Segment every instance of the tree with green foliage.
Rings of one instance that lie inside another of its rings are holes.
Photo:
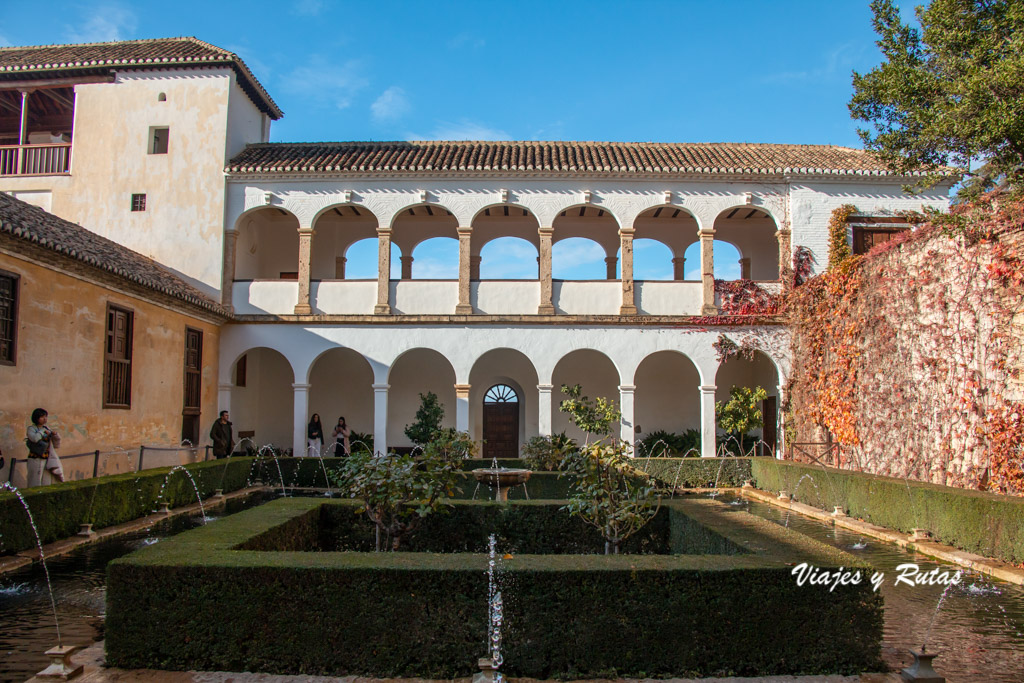
[[[969,178],[964,188],[968,195],[989,189],[999,181],[1018,188],[1024,180],[1024,6],[1020,0],[932,0],[929,6],[915,8],[920,29],[903,23],[894,0],[872,0],[873,23],[885,61],[867,74],[853,73],[854,94],[848,106],[854,118],[870,123],[872,128],[859,131],[866,148],[875,152],[897,173],[924,169],[930,172],[916,187],[928,187],[944,176],[940,167],[950,167]]]
[[[630,465],[630,444],[611,438],[612,425],[621,419],[621,414],[611,401],[600,397],[592,401],[582,394],[580,385],[569,386],[563,385],[562,390],[569,398],[561,403],[560,408],[587,436],[584,445],[566,452],[560,469],[575,477],[568,504],[563,508],[598,529],[605,538],[605,554],[618,554],[621,544],[653,518],[660,507],[660,499],[654,504],[655,488],[651,480]],[[591,436],[599,437],[591,443]]]
[[[730,399],[727,403],[716,402],[715,409],[718,427],[739,439],[745,437],[751,430],[763,427],[763,417],[761,409],[761,402],[767,398],[767,392],[764,388],[759,386],[753,389],[747,387],[733,386],[730,390]]]
[[[432,392],[425,394],[419,393],[421,403],[415,415],[415,419],[413,423],[405,427],[404,433],[413,443],[422,447],[434,439],[442,429],[442,422],[445,412],[443,407],[439,402],[437,395]]]

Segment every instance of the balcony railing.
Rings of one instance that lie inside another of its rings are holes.
[[[57,144],[15,145],[0,146],[0,176],[39,175],[52,175],[68,173],[71,153],[71,143],[59,143]]]

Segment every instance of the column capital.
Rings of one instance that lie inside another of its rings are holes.
[[[234,389],[234,385],[230,383],[222,383],[218,384],[218,391],[229,391]]]
[[[636,385],[619,385],[618,390],[623,393],[634,393],[636,389]]]
[[[552,384],[538,384],[537,387],[540,392],[544,393],[548,393],[552,392],[553,388],[554,388]]]
[[[701,238],[712,238],[717,232],[713,229],[698,229],[698,236]]]
[[[378,236],[389,236],[392,232],[392,228],[389,226],[378,226],[376,230]]]
[[[538,233],[542,236],[549,236],[553,235],[554,229],[552,226],[543,226],[538,228]]]
[[[457,229],[457,233],[461,239],[461,237],[470,237],[474,229],[470,226],[459,226]]]
[[[225,235],[237,237],[239,232],[236,228],[232,227],[226,227],[224,230]]]
[[[624,237],[632,238],[635,234],[635,228],[630,227],[628,228],[624,227],[619,229],[619,236]]]
[[[674,264],[680,263],[685,263],[686,259],[685,257],[681,256],[679,257],[673,257],[670,261]]]
[[[311,236],[315,234],[314,228],[307,226],[303,226],[299,225],[298,232],[300,236],[307,236],[305,235]]]
[[[778,229],[775,233],[776,238],[784,236],[791,236],[791,231],[788,227],[784,227]]]
[[[698,387],[702,394],[713,394],[716,392],[717,386],[715,385],[702,385]]]
[[[389,383],[375,383],[371,385],[375,392],[387,392],[390,387]]]
[[[307,391],[311,385],[307,383],[293,383],[292,386],[295,391]]]
[[[457,396],[468,397],[471,388],[471,384],[455,384],[454,386]]]

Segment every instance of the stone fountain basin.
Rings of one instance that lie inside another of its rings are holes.
[[[510,468],[478,468],[471,471],[474,477],[478,482],[485,483],[492,486],[496,485],[500,488],[506,488],[520,485],[525,483],[530,478],[532,471],[528,469]]]

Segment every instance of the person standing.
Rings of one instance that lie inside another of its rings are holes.
[[[229,420],[229,411],[224,410],[220,412],[218,420],[215,421],[210,432],[210,437],[213,443],[213,455],[218,459],[228,457],[232,452],[234,444],[232,432],[232,424]]]
[[[31,418],[32,423],[27,430],[26,443],[29,450],[27,465],[28,469],[27,484],[28,488],[51,484],[56,472],[52,475],[46,470],[46,464],[50,454],[51,448],[58,437],[54,431],[47,427],[48,413],[45,409],[38,408],[33,411]],[[56,477],[61,481],[61,477]]]
[[[321,454],[324,441],[323,427],[318,413],[314,413],[308,425],[307,432],[308,445],[307,456],[316,456]]]
[[[336,440],[335,452],[335,456],[347,455],[351,455],[349,438],[350,436],[350,430],[347,426],[344,416],[338,418],[338,422],[333,431],[333,436]]]

